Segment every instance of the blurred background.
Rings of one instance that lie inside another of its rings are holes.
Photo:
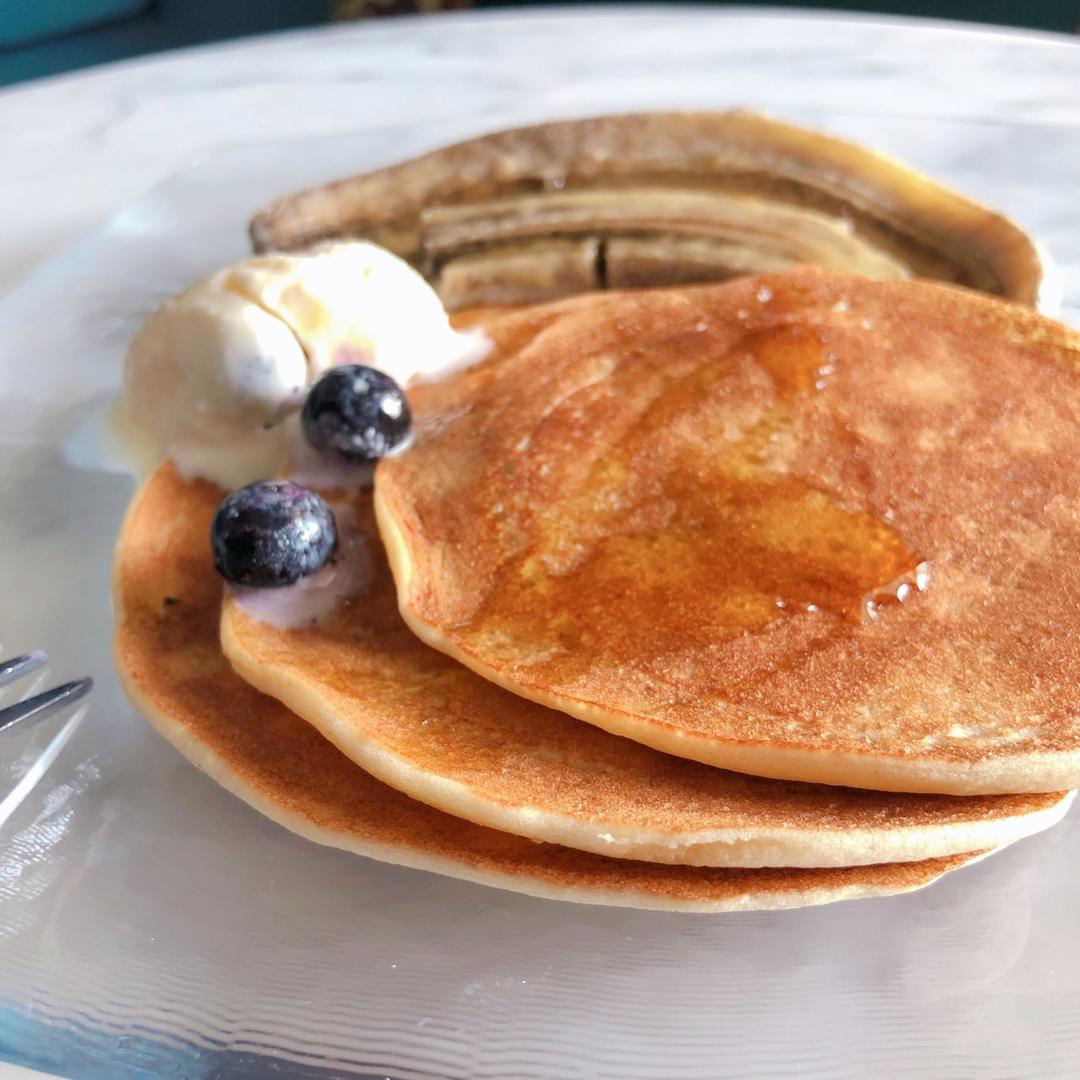
[[[246,35],[321,24],[331,21],[413,16],[439,10],[523,6],[508,0],[241,0],[0,0],[0,86],[126,57]],[[1076,33],[1080,27],[1080,0],[818,0],[812,4],[793,0],[773,0],[770,6],[843,10],[922,16]]]

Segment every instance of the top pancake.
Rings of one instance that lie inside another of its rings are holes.
[[[1080,450],[1080,338],[1066,328],[1015,306],[926,283],[880,283],[809,269],[696,289],[588,296],[507,316],[490,326],[496,349],[484,363],[443,382],[414,388],[417,441],[407,454],[381,463],[376,474],[376,505],[404,616],[421,638],[514,692],[671,753],[758,775],[891,790],[963,793],[1058,790],[1080,781],[1080,649],[1072,632],[1080,616],[1080,502],[1073,469]]]

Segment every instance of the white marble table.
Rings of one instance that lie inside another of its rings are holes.
[[[1080,39],[917,21],[768,12],[747,8],[634,8],[628,11],[601,10],[465,13],[419,19],[392,19],[252,39],[112,65],[0,92],[1,202],[5,209],[4,243],[0,249],[0,289],[97,221],[182,166],[224,148],[259,141],[390,128],[469,113],[498,125],[500,114],[565,115],[581,112],[635,107],[752,105],[759,108],[1080,124]]]

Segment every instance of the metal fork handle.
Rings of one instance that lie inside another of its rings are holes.
[[[94,681],[89,677],[84,677],[67,683],[0,710],[0,735],[18,725],[24,727],[43,719],[61,708],[82,698],[91,690]],[[13,664],[32,658],[36,654],[28,654],[4,665],[6,671]],[[31,668],[22,667],[21,675],[41,664],[36,662]],[[0,671],[0,686],[3,682],[3,671]]]

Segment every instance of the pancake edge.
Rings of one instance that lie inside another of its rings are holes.
[[[117,664],[121,684],[133,707],[169,743],[200,771],[269,820],[306,840],[377,861],[542,899],[630,909],[705,914],[751,911],[789,910],[850,900],[900,895],[927,887],[953,871],[982,861],[1008,845],[970,854],[970,860],[958,867],[949,867],[925,881],[899,889],[884,886],[854,885],[834,889],[822,888],[801,891],[746,893],[737,902],[704,902],[671,900],[629,891],[558,888],[514,876],[476,870],[461,862],[419,855],[405,848],[360,843],[346,834],[315,825],[301,815],[289,812],[241,781],[225,761],[159,712],[125,676],[122,664]]]
[[[234,620],[251,618],[223,603],[221,626],[221,649],[235,672],[256,690],[276,699],[312,726],[356,765],[389,786],[440,811],[495,830],[609,857],[673,865],[740,868],[785,867],[813,869],[921,861],[1004,845],[1046,830],[1062,820],[1072,803],[1076,792],[1067,792],[1045,809],[1018,815],[940,825],[909,826],[899,830],[767,828],[754,832],[747,828],[713,829],[679,833],[634,830],[621,823],[601,820],[586,822],[561,814],[483,799],[461,782],[425,772],[404,757],[357,736],[351,725],[341,722],[319,695],[294,673],[272,672],[249,658],[234,632]]]

